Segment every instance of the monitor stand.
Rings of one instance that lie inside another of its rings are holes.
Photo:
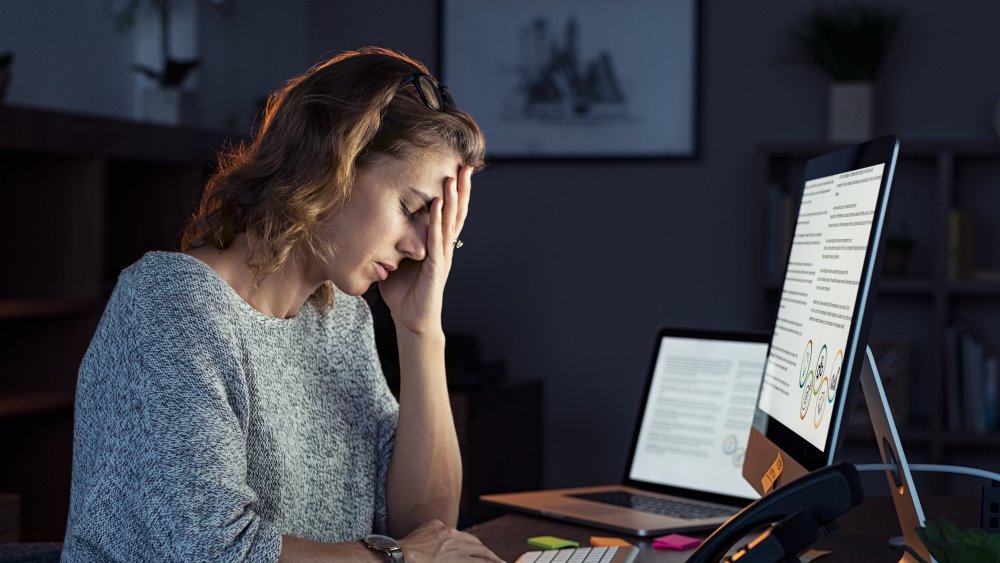
[[[890,465],[893,469],[885,471],[903,537],[906,551],[900,561],[908,563],[921,561],[914,557],[914,553],[925,561],[935,563],[930,553],[917,534],[916,529],[924,525],[925,518],[894,421],[889,407],[884,389],[870,348],[866,347],[865,360],[862,364],[860,382],[883,463]]]

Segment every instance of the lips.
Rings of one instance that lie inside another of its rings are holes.
[[[385,281],[390,273],[396,269],[396,266],[386,264],[379,262],[375,262],[376,269],[378,277],[380,281]]]

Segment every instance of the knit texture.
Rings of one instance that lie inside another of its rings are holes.
[[[79,370],[76,403],[71,505],[62,560],[68,561],[277,561],[283,534],[328,542],[353,541],[371,532],[386,533],[386,470],[394,443],[398,407],[385,382],[375,348],[371,313],[365,301],[335,290],[334,306],[324,311],[307,302],[293,319],[276,319],[256,311],[207,265],[185,253],[151,252],[122,273]]]

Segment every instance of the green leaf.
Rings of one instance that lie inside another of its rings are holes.
[[[149,67],[143,65],[137,64],[132,65],[132,70],[133,70],[142,74],[160,83],[162,82],[162,75],[155,70]]]
[[[945,554],[943,548],[944,542],[939,529],[933,522],[928,521],[926,528],[916,528],[917,533],[924,545],[934,558],[939,561],[945,561]]]
[[[962,532],[958,526],[945,517],[942,517],[940,522],[941,532],[946,542],[953,543],[962,543]]]
[[[990,535],[980,529],[971,528],[965,530],[960,537],[961,542],[966,545],[979,547],[984,546]]]
[[[923,529],[925,532],[921,534],[922,540],[926,534],[925,546],[926,544],[929,548],[928,540],[932,544],[939,545],[945,543],[945,540],[941,532],[940,527],[933,522],[929,521],[926,524],[926,528],[917,530],[919,535]]]
[[[994,560],[988,550],[982,547],[977,547],[954,545],[954,551],[949,553],[949,558],[945,561],[959,563],[992,563]]]
[[[993,533],[995,534],[990,534],[985,544],[985,546],[993,556],[996,560],[1000,560],[1000,533]]]
[[[179,86],[193,69],[198,66],[199,62],[197,59],[185,60],[180,60],[167,58],[161,85],[168,87],[175,86]]]
[[[790,33],[792,43],[799,55],[800,59],[814,64],[835,80],[871,80],[875,78],[889,44],[899,28],[902,18],[900,13],[862,4],[852,4],[833,7],[820,7],[809,13]]]
[[[986,563],[1000,561],[1000,534],[990,534],[978,528],[968,528],[963,530],[944,516],[938,523],[928,521],[925,528],[916,528],[917,533],[934,558],[943,563]]]

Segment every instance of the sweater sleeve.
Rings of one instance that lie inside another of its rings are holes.
[[[374,404],[373,412],[377,427],[376,457],[377,461],[377,486],[375,490],[374,520],[372,524],[373,533],[388,534],[388,501],[387,497],[388,479],[388,470],[394,448],[398,419],[398,403],[388,386],[383,372],[375,343],[374,328],[370,307],[364,299],[356,298],[360,318],[364,328],[362,332],[370,361],[375,367],[371,372],[375,377],[371,384],[374,391]]]
[[[373,529],[375,533],[388,535],[388,508],[387,504],[388,470],[395,443],[395,439],[398,417],[398,404],[390,392],[383,378],[382,385],[382,391],[377,402],[378,434],[377,455],[378,461],[378,476],[375,501],[375,507]]]
[[[246,425],[240,409],[246,404],[246,387],[241,387],[232,328],[225,326],[226,312],[178,295],[165,295],[154,290],[152,295],[123,296],[109,319],[102,320],[103,337],[94,343],[107,349],[88,351],[89,367],[102,386],[113,386],[116,392],[103,394],[106,404],[92,404],[86,393],[78,393],[78,422],[99,414],[103,422],[82,425],[91,431],[108,435],[90,437],[102,444],[92,462],[90,484],[67,537],[69,560],[237,561],[277,561],[281,548],[281,531],[256,513],[257,496],[247,483]]]

